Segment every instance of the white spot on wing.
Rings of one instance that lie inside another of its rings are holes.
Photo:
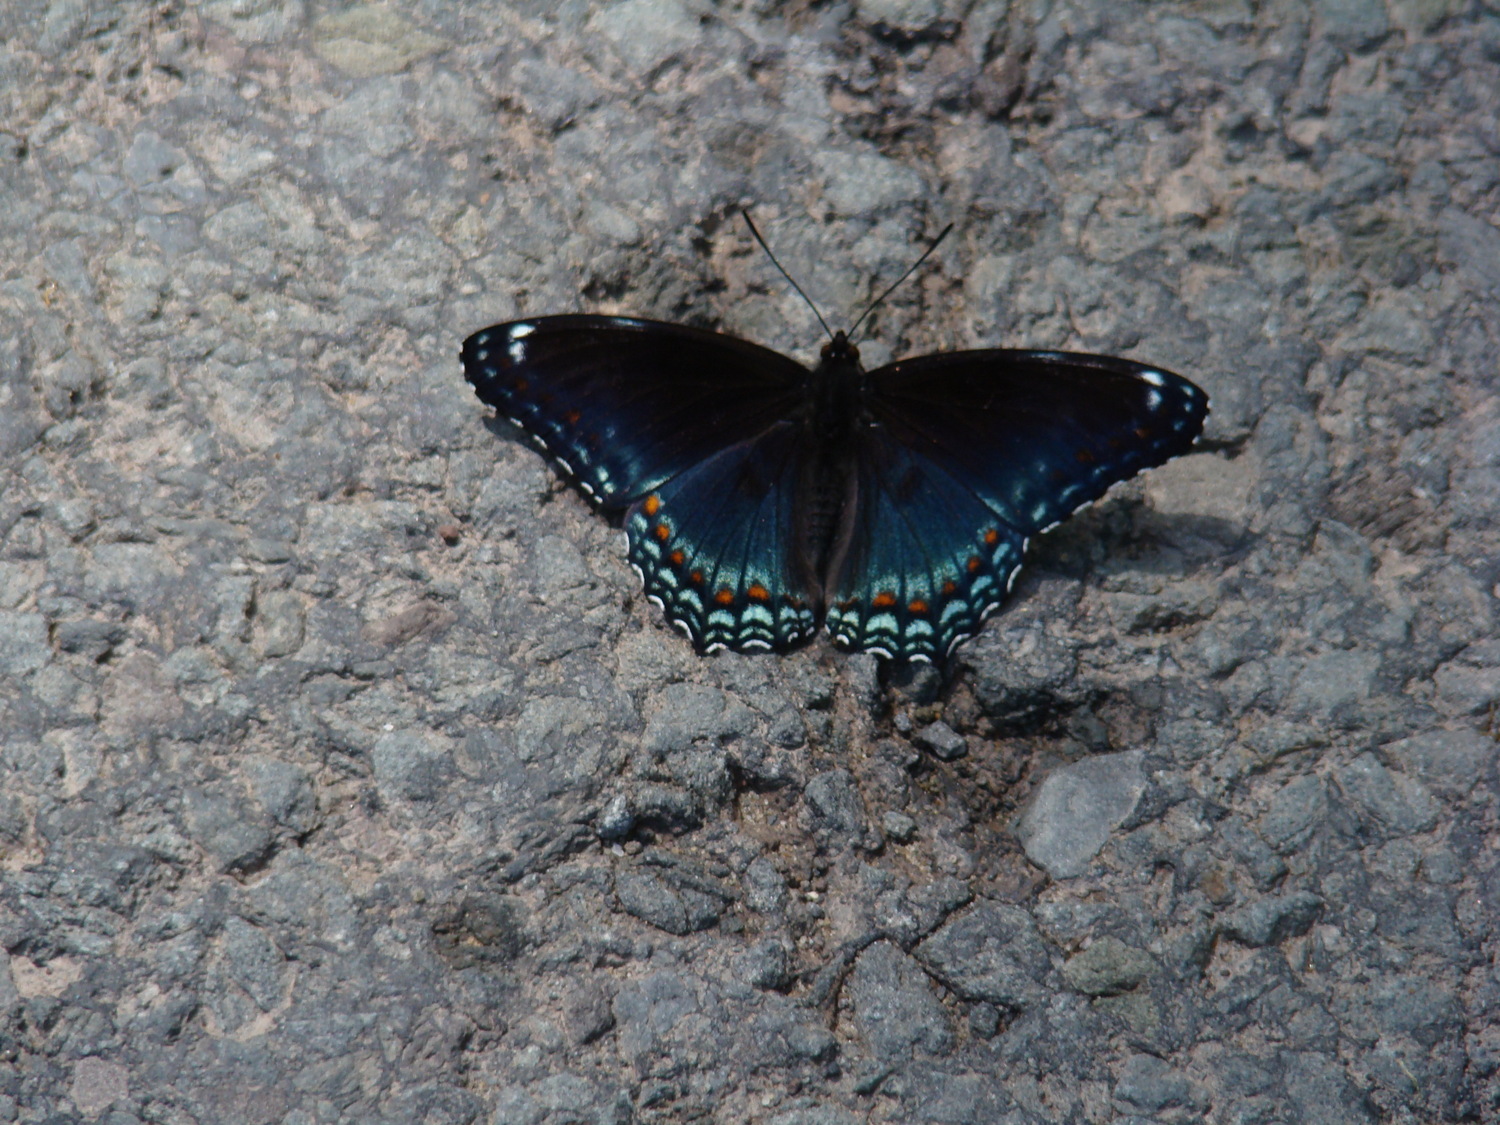
[[[509,333],[510,337],[513,341],[523,339],[529,336],[535,332],[535,325],[530,323],[518,323],[511,326]]]
[[[1140,373],[1140,378],[1152,386],[1160,388],[1166,386],[1166,380],[1163,374],[1157,371],[1151,370],[1147,370]]]

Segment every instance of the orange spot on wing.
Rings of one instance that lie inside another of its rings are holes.
[[[691,582],[696,585],[701,585],[704,580],[704,576],[701,570],[695,570],[690,573],[689,577]]]
[[[941,588],[941,592],[945,595],[952,595],[957,589],[956,583],[951,580],[945,580]]]
[[[763,586],[757,583],[750,586],[747,592],[748,596],[753,600],[761,602],[765,602],[769,600],[770,596],[769,591]]]
[[[919,599],[914,599],[908,605],[908,609],[911,613],[919,615],[926,614],[930,608],[926,601]]]
[[[872,604],[875,608],[889,608],[895,605],[896,601],[895,595],[890,592],[881,592],[874,597]]]
[[[518,378],[512,381],[512,388],[519,393],[524,393],[528,391],[530,386],[529,381],[523,378]]]
[[[651,494],[646,499],[643,505],[643,509],[648,516],[654,517],[659,510],[661,505],[660,497],[655,494]]]
[[[1085,464],[1091,464],[1097,461],[1096,457],[1089,449],[1078,449],[1075,454],[1075,459],[1079,462]]]
[[[581,416],[579,410],[574,409],[566,412],[563,416],[564,420],[570,425],[576,425]]]
[[[670,536],[671,532],[669,527],[664,523],[660,523],[655,526],[654,532],[657,538],[662,541],[666,541]]]
[[[673,551],[669,557],[671,562],[677,566],[681,566],[685,560],[685,556],[683,551],[679,549]]]
[[[1146,427],[1137,427],[1134,431],[1137,437],[1144,440],[1150,438],[1152,435],[1152,431]]]
[[[971,572],[976,572],[983,566],[983,560],[978,556],[971,556],[967,561],[967,569]]]
[[[995,546],[1000,540],[1000,535],[997,529],[992,528],[985,531],[983,538],[984,543],[989,546]]]
[[[732,590],[724,586],[718,590],[714,596],[716,602],[722,605],[729,605],[733,603],[734,599],[734,594]]]

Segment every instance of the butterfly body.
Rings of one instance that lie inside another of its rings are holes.
[[[461,359],[477,394],[527,433],[603,510],[623,514],[629,555],[649,595],[701,650],[785,650],[825,626],[839,647],[902,659],[941,660],[999,607],[1010,587],[1031,538],[1120,481],[1187,450],[1202,429],[1208,398],[1187,379],[1134,361],[1073,353],[1003,350],[946,353],[898,361],[867,372],[846,334],[836,333],[813,370],[766,348],[717,333],[636,318],[569,315],[527,319],[485,329],[466,340]]]

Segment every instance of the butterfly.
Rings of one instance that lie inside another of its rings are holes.
[[[1058,351],[987,349],[907,357],[866,372],[848,332],[831,333],[815,368],[746,340],[693,327],[625,316],[570,314],[526,318],[483,328],[462,344],[462,367],[479,398],[518,427],[606,514],[623,516],[628,555],[649,597],[701,652],[788,650],[825,628],[838,647],[905,661],[941,663],[1001,605],[1014,583],[1029,542],[1118,483],[1187,451],[1203,429],[1209,398],[1195,383],[1159,367],[1122,358]]]

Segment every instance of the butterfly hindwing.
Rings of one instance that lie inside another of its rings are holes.
[[[467,338],[461,351],[465,374],[480,398],[529,434],[587,494],[605,508],[623,508],[669,479],[728,446],[758,434],[794,408],[809,372],[797,362],[747,341],[684,326],[624,317],[562,314],[493,325]]]
[[[896,659],[941,662],[956,644],[976,632],[983,618],[1000,604],[1022,560],[1025,537],[997,518],[991,508],[965,483],[944,468],[896,442],[881,427],[872,427],[862,436],[856,469],[857,497],[847,557],[829,597],[826,627],[840,648],[872,652]]]
[[[782,651],[811,635],[817,625],[813,597],[793,571],[796,488],[800,471],[798,427],[783,421],[747,441],[736,443],[659,486],[629,508],[625,521],[629,559],[640,573],[646,593],[701,650]]]
[[[1046,529],[1125,479],[1187,451],[1200,433],[1208,408],[1207,396],[1191,382],[1168,371],[1126,359],[1083,354],[999,349],[934,355],[899,361],[869,373],[869,409],[894,441],[940,465],[979,494],[1001,520],[1026,537]]]

